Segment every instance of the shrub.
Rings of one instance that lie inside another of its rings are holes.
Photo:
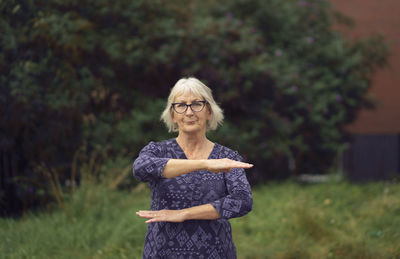
[[[73,0],[39,1],[35,0],[19,1],[0,1],[0,27],[3,32],[0,36],[0,77],[1,89],[0,102],[5,115],[1,121],[1,148],[3,174],[1,198],[6,200],[6,210],[18,200],[21,209],[29,191],[38,187],[45,198],[51,190],[43,181],[38,165],[50,172],[51,179],[63,186],[69,177],[74,152],[86,142],[88,155],[93,151],[106,153],[107,157],[132,156],[151,139],[157,140],[169,137],[158,124],[159,114],[172,85],[182,76],[194,75],[209,85],[224,109],[227,120],[221,131],[211,134],[215,140],[239,150],[244,157],[255,163],[254,180],[289,174],[288,159],[293,173],[302,172],[322,172],[331,165],[337,150],[344,140],[343,125],[353,120],[357,110],[369,104],[366,95],[372,73],[375,67],[384,63],[387,51],[383,41],[380,37],[350,41],[331,29],[336,16],[325,0],[300,1],[294,0],[173,1],[149,0],[122,0],[112,3],[102,0],[80,2]]]

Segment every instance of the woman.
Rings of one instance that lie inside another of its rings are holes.
[[[222,111],[214,100],[210,89],[196,78],[183,78],[178,81],[172,89],[165,109],[161,117],[170,131],[178,131],[177,138],[156,143],[152,142],[142,149],[133,166],[134,176],[141,181],[148,182],[151,189],[151,211],[140,210],[136,214],[141,217],[147,219],[148,226],[145,239],[143,258],[236,258],[236,250],[232,238],[231,227],[228,219],[245,215],[252,209],[252,196],[250,186],[246,178],[244,170],[253,166],[252,164],[244,163],[238,153],[228,148],[208,140],[206,136],[206,130],[214,130],[222,123],[223,117]]]

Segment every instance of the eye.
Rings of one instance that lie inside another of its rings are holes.
[[[179,108],[185,108],[186,106],[186,104],[184,103],[179,103],[175,105]]]
[[[193,102],[192,105],[192,107],[201,107],[202,105],[202,103],[200,102]]]

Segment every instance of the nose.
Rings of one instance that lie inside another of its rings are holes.
[[[192,106],[188,106],[186,111],[185,114],[188,115],[193,115],[194,113],[191,107]]]

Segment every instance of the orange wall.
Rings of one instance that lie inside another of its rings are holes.
[[[391,46],[391,52],[388,60],[389,66],[383,69],[378,70],[374,76],[371,88],[369,93],[375,96],[378,100],[378,105],[376,110],[363,110],[359,112],[357,120],[346,128],[351,132],[361,134],[387,134],[400,133],[400,0],[330,0],[334,8],[355,20],[356,26],[348,35],[352,37],[365,37],[375,33],[382,33]]]

